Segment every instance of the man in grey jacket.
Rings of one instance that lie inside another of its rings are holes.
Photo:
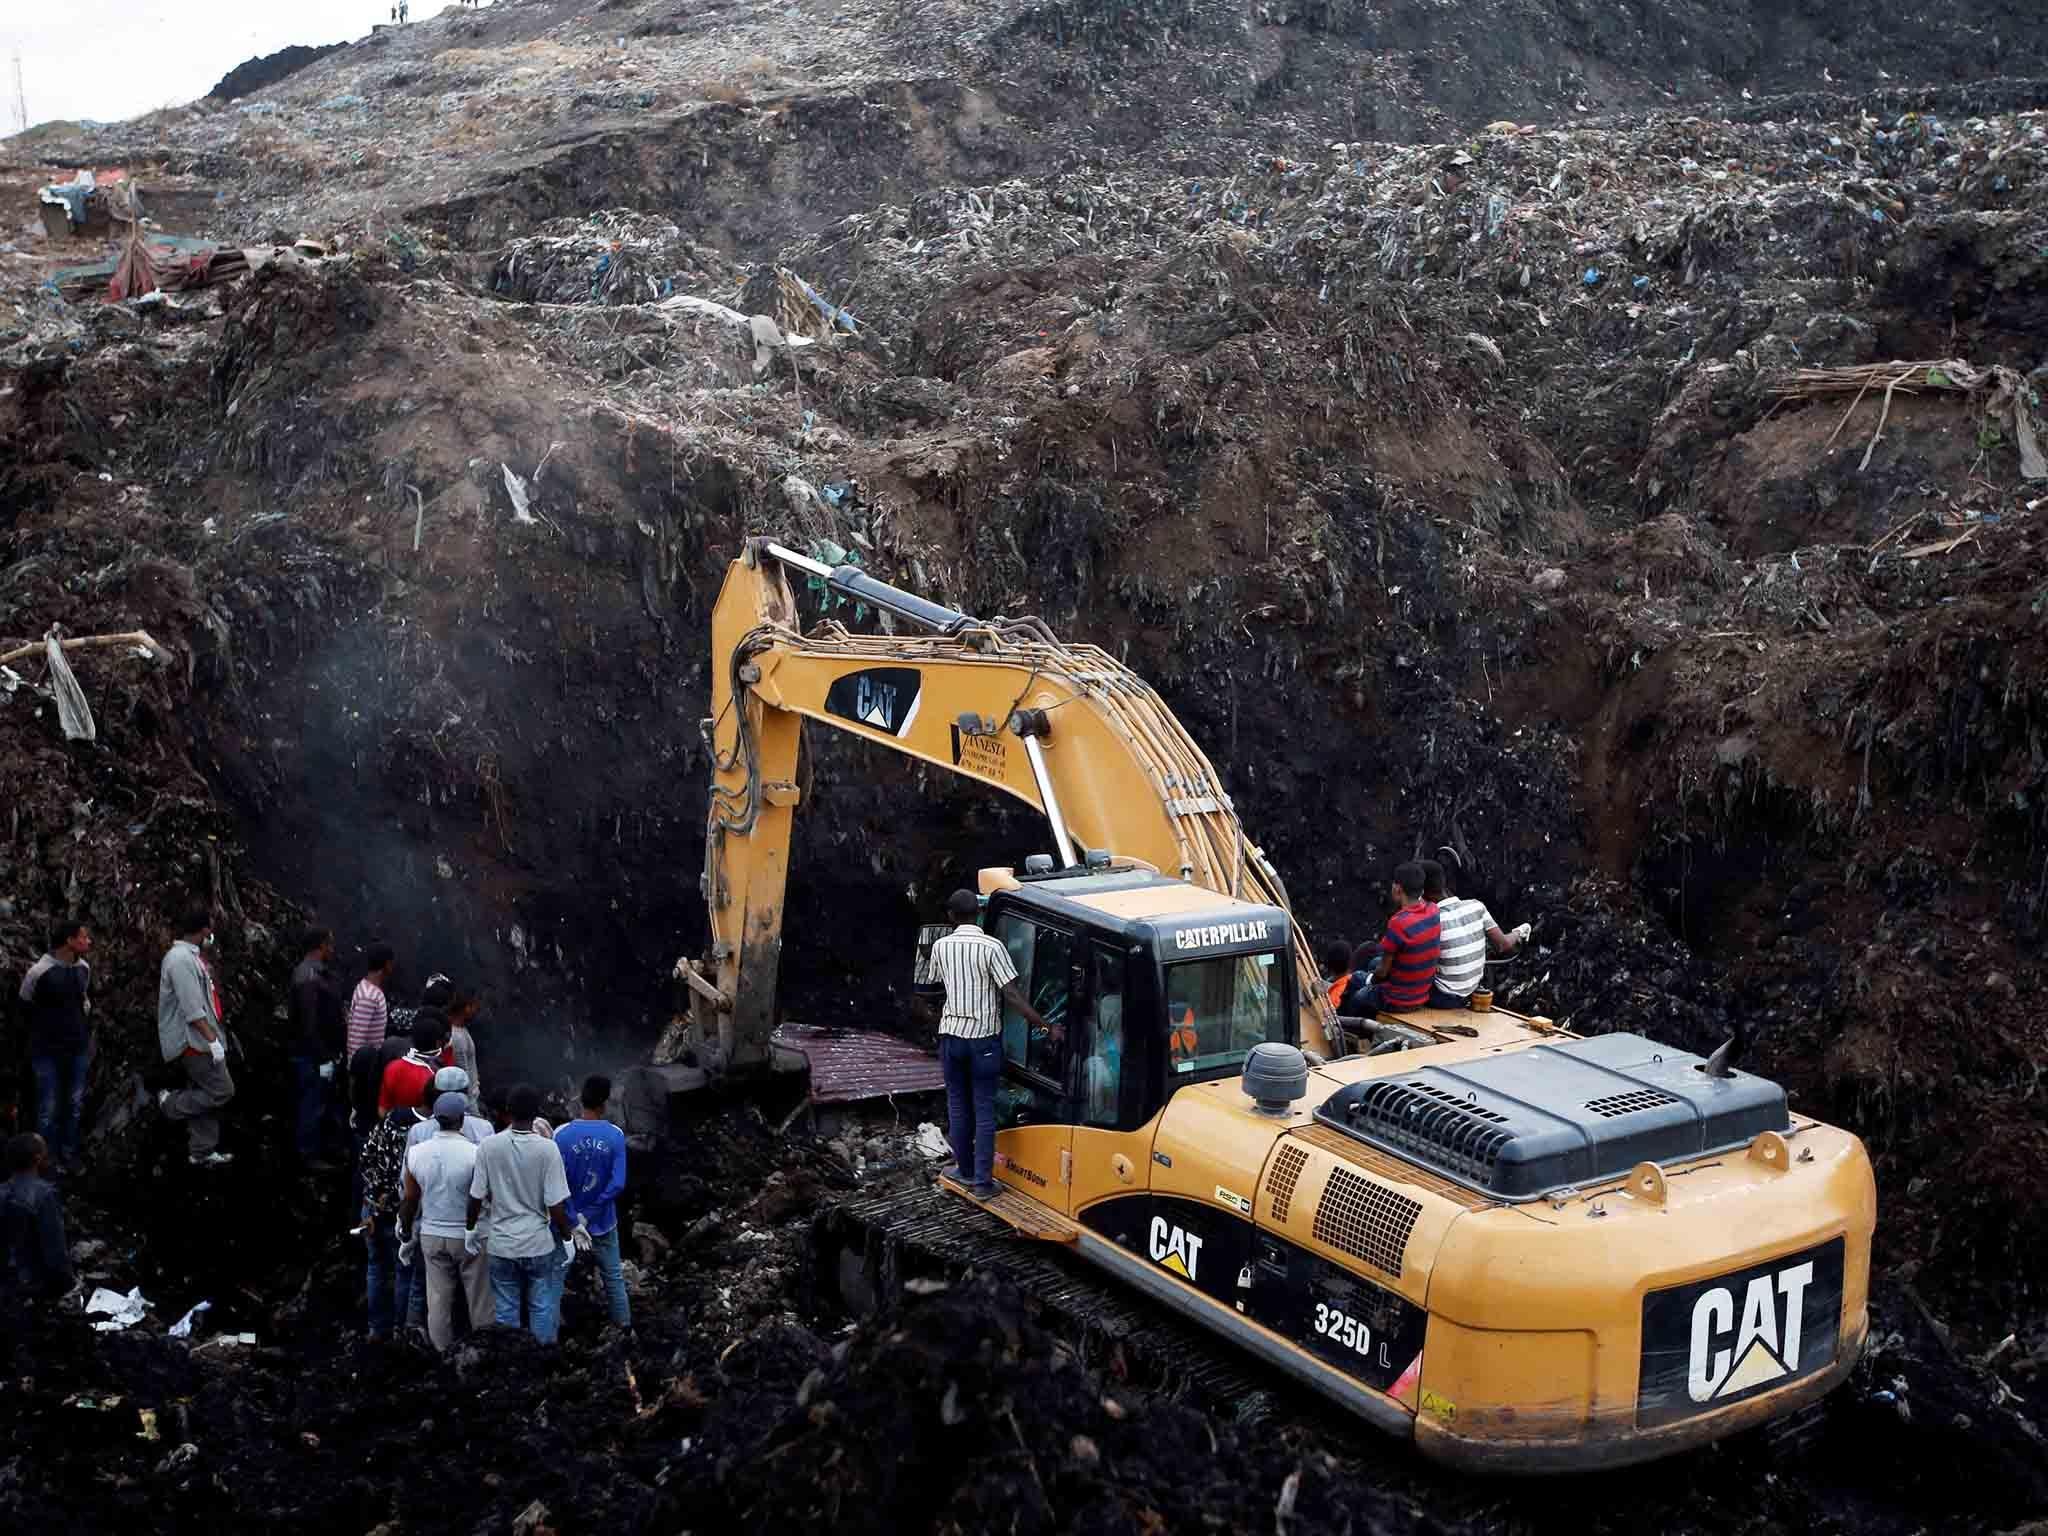
[[[219,999],[204,951],[213,943],[210,911],[196,902],[181,922],[181,936],[166,953],[160,967],[159,1002],[159,1044],[163,1061],[181,1063],[188,1085],[182,1089],[161,1091],[158,1102],[168,1119],[186,1121],[189,1161],[197,1167],[220,1167],[232,1161],[232,1155],[219,1152],[220,1124],[217,1112],[233,1099],[234,1086],[226,1065],[226,1040]]]

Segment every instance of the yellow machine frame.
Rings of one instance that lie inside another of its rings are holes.
[[[1650,1459],[1771,1419],[1818,1399],[1851,1369],[1864,1341],[1875,1189],[1867,1154],[1853,1134],[1799,1116],[1732,1149],[1518,1201],[1502,1200],[1334,1128],[1315,1111],[1347,1086],[1431,1067],[1478,1063],[1576,1039],[1545,1021],[1503,1012],[1411,1013],[1376,1024],[1404,1047],[1394,1054],[1345,1056],[1299,924],[1287,940],[1299,978],[1301,1040],[1312,1053],[1307,1092],[1280,1111],[1253,1103],[1238,1078],[1184,1084],[1136,1129],[1027,1124],[999,1132],[994,1213],[1024,1237],[1058,1242],[1435,1457],[1472,1467],[1522,1471],[1578,1470]],[[988,784],[1046,813],[1065,868],[1084,873],[1086,849],[1187,882],[1186,910],[1289,906],[1280,879],[1242,830],[1213,767],[1150,688],[1101,649],[1060,644],[1036,621],[982,623],[756,540],[730,568],[713,617],[713,790],[704,884],[713,934],[708,968],[681,967],[695,994],[698,1045],[736,1069],[767,1059],[802,721],[810,719]],[[905,605],[931,636],[859,636],[831,623],[802,635],[785,567]],[[1829,1337],[1793,1344],[1818,1253],[1839,1301]],[[1255,1265],[1275,1256],[1303,1278],[1294,1312],[1248,1305]],[[1664,1422],[1643,1397],[1652,1368],[1676,1370],[1693,1398]],[[1667,1347],[1649,1332],[1672,1298],[1689,1307]],[[1011,871],[983,872],[992,904],[1019,888]],[[1094,899],[1105,918],[1130,916],[1129,900]]]

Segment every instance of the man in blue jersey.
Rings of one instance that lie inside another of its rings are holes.
[[[630,1327],[630,1305],[623,1277],[616,1202],[625,1187],[627,1152],[624,1132],[607,1118],[611,1081],[604,1075],[592,1075],[582,1086],[580,1115],[553,1133],[564,1163],[570,1192],[566,1208],[573,1224],[572,1241],[578,1250],[592,1255],[603,1286],[610,1321],[621,1328]]]

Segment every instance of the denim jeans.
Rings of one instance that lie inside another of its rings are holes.
[[[418,1269],[418,1259],[409,1267],[397,1263],[398,1240],[395,1221],[390,1215],[378,1215],[376,1231],[369,1235],[366,1282],[368,1331],[373,1338],[390,1337],[395,1317],[409,1324],[413,1323],[415,1280]],[[370,1214],[366,1207],[362,1215],[366,1221]],[[424,1305],[423,1287],[418,1300]]]
[[[974,1040],[946,1033],[940,1037],[940,1060],[948,1099],[949,1141],[964,1184],[983,1185],[993,1182],[996,1091],[1001,1079],[1003,1060],[1000,1034]]]
[[[616,1224],[611,1231],[593,1237],[591,1253],[604,1295],[610,1321],[620,1326],[630,1326],[630,1305],[622,1270],[620,1230]]]
[[[322,1135],[326,1101],[326,1084],[319,1075],[321,1061],[315,1058],[293,1057],[292,1062],[295,1116],[294,1147],[301,1164],[312,1160],[322,1153]]]
[[[60,1164],[73,1164],[79,1156],[82,1113],[89,1057],[82,1053],[54,1055],[36,1054],[30,1059],[37,1092],[35,1126],[47,1145],[52,1159]]]
[[[559,1307],[566,1272],[558,1242],[544,1255],[515,1258],[490,1255],[489,1275],[495,1306],[495,1321],[498,1327],[519,1328],[523,1301],[530,1331],[540,1343],[553,1345],[559,1331]]]

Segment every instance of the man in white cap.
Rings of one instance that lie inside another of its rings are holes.
[[[463,1297],[471,1330],[488,1325],[493,1307],[488,1265],[476,1230],[467,1224],[469,1194],[477,1159],[477,1144],[465,1132],[466,1099],[460,1089],[441,1092],[432,1104],[432,1136],[408,1148],[399,1224],[410,1252],[402,1256],[421,1265],[424,1274],[428,1334],[435,1348],[445,1353],[456,1339],[454,1304],[458,1291]]]

